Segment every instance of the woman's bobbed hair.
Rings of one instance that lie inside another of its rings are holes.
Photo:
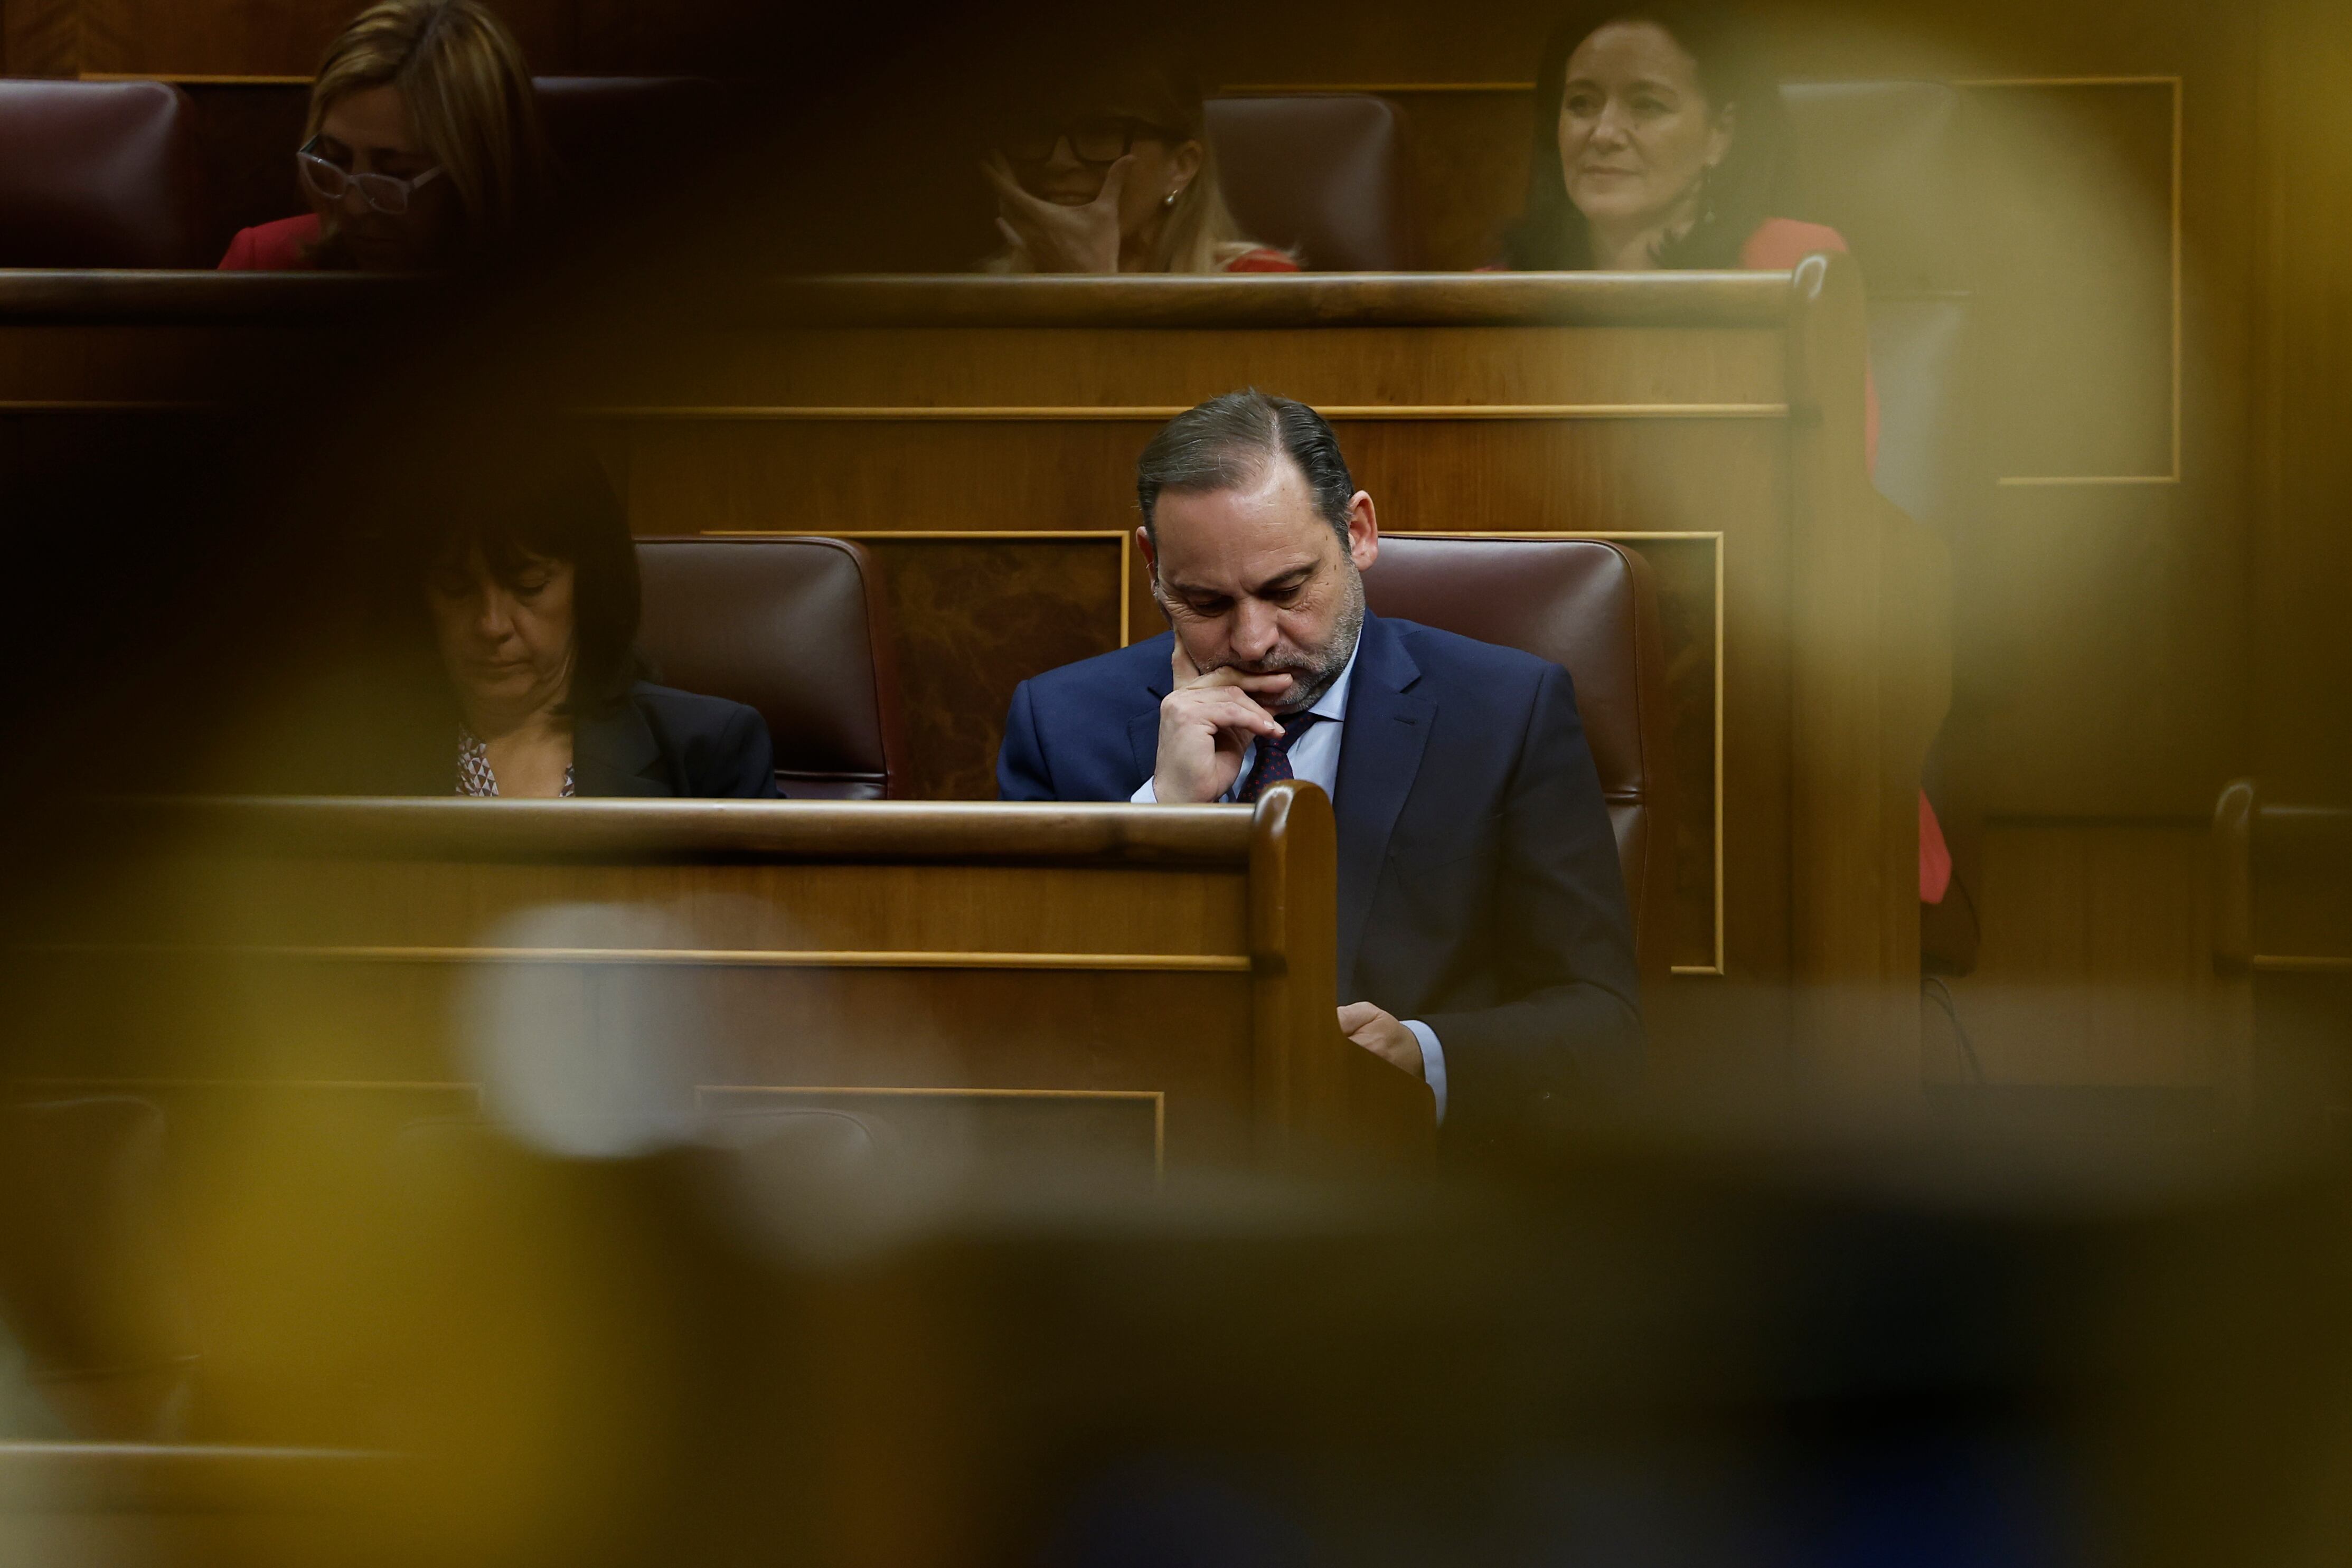
[[[573,569],[574,666],[566,711],[587,716],[617,706],[646,671],[636,645],[642,605],[638,559],[624,506],[592,453],[575,439],[532,431],[483,462],[468,452],[436,478],[405,487],[404,502],[417,508],[402,528],[402,588],[419,618],[425,614],[425,588],[433,572],[464,567],[478,549],[492,576],[510,585],[520,580],[535,559],[566,562]]]
[[[461,212],[460,259],[477,258],[516,233],[548,194],[550,160],[531,81],[520,50],[507,28],[477,0],[377,0],[361,12],[327,49],[312,88],[305,140],[318,134],[328,109],[350,94],[389,84],[398,95],[423,149],[439,165]],[[328,263],[341,259],[336,212],[327,212],[312,259]]]
[[[1587,37],[1613,22],[1647,22],[1664,29],[1692,57],[1711,113],[1736,110],[1729,151],[1709,177],[1703,211],[1690,230],[1662,246],[1655,256],[1661,267],[1685,269],[1737,268],[1745,240],[1773,213],[1786,131],[1778,78],[1764,41],[1736,9],[1707,0],[1584,0],[1551,33],[1538,63],[1528,194],[1522,215],[1505,237],[1505,263],[1514,270],[1582,270],[1593,266],[1590,226],[1568,193],[1557,132],[1570,59]]]

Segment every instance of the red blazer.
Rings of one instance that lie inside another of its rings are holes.
[[[1297,263],[1286,253],[1267,247],[1259,247],[1243,254],[1225,265],[1223,270],[1227,273],[1295,273],[1302,270]]]
[[[312,265],[306,259],[306,249],[319,239],[320,219],[313,213],[247,228],[237,232],[217,267],[217,270],[305,270]]]

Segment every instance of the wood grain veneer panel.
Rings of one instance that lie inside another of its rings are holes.
[[[1783,394],[1779,331],[1766,327],[1319,327],[1303,321],[1294,328],[1221,329],[758,329],[699,331],[689,322],[617,362],[583,362],[577,383],[583,399],[623,407],[965,406],[1185,407],[1250,383],[1318,405],[1648,402],[1692,401],[1695,387],[1710,402],[1776,402]]]
[[[1951,983],[1984,1073],[1994,1083],[2211,1085],[2233,1065],[2224,1051],[2223,994],[2213,969],[2209,826],[2202,822],[1995,822],[1986,827],[1979,901],[1984,937],[1977,970]],[[1971,1076],[1965,1061],[1928,1061],[1931,1075],[1962,1081]]]
[[[310,75],[327,46],[350,21],[356,9],[343,0],[209,0],[189,5],[172,0],[76,0],[81,16],[81,43],[76,68],[86,72],[179,75]],[[533,70],[547,75],[572,68],[574,0],[499,0],[494,9],[515,36]]]
[[[1151,1101],[1147,1125],[1178,1164],[1240,1163],[1291,1146],[1260,1124],[1270,1114],[1329,1135],[1380,1113],[1349,1071],[1363,1065],[1331,1024],[1328,806],[1283,789],[1251,811],[751,806],[730,811],[666,802],[574,803],[539,812],[448,802],[145,802],[110,874],[85,879],[52,911],[38,945],[0,948],[0,977],[21,1000],[13,1082],[199,1091],[236,1117],[282,1117],[376,1142],[421,1104],[462,1112],[476,1081],[520,1094],[554,1058],[611,1062],[636,1101],[690,1112],[706,1088],[903,1089],[1126,1096]],[[1139,864],[1097,830],[1112,822],[1163,825],[1193,848],[1190,863]],[[1055,838],[1058,845],[971,829],[956,853],[927,824],[985,818]],[[740,838],[762,823],[773,838],[803,840],[804,859],[775,860]],[[1305,842],[1265,821],[1288,803],[1307,807]],[[1270,926],[1253,882],[1276,886],[1287,918]],[[800,948],[794,963],[763,962],[765,944]],[[1081,1116],[1072,1139],[1110,1135]],[[1291,1092],[1267,1097],[1268,1066]],[[1269,1033],[1269,1007],[1292,1026]]]
[[[1119,646],[1120,541],[1007,542],[944,540],[900,543],[879,538],[864,541],[879,562],[897,639],[902,693],[913,755],[909,789],[918,799],[992,800],[996,798],[995,759],[1013,691],[1022,679]]]
[[[792,528],[862,534],[869,530],[1115,531],[1134,526],[1134,462],[1155,423],[1041,419],[1014,421],[643,421],[625,427],[632,524],[641,534]],[[1755,419],[1451,419],[1335,421],[1351,471],[1374,497],[1383,527],[1397,531],[1710,531],[1755,528],[1774,516],[1781,476],[1780,421]]]
[[[514,987],[551,1030],[577,1033],[583,1051],[608,1039],[613,1049],[657,1051],[648,1085],[677,1101],[699,1084],[1049,1088],[1165,1092],[1171,1156],[1245,1158],[1253,1090],[1250,977],[1247,974],[758,969],[425,962],[401,964],[197,959],[117,952],[68,958],[23,995],[51,998],[65,978],[109,998],[93,1007],[28,1008],[11,1072],[33,1080],[271,1086],[467,1084],[491,1067],[462,1031],[487,988]],[[427,1096],[437,1108],[457,1097],[445,1090]],[[159,1035],[154,1021],[168,1014],[175,1027]]]
[[[434,860],[364,862],[273,859],[189,862],[173,878],[144,881],[139,905],[123,910],[109,889],[80,911],[59,910],[52,941],[93,940],[101,930],[119,941],[299,947],[513,946],[520,938],[499,928],[509,917],[561,904],[596,904],[640,914],[650,923],[645,939],[613,944],[632,948],[1116,954],[1247,954],[1247,928],[1236,875],[1226,872],[1102,867],[1078,877],[1062,867],[1007,865],[450,863]]]

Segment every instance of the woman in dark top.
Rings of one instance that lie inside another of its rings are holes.
[[[405,576],[418,596],[450,699],[438,740],[424,739],[415,758],[417,792],[453,792],[468,796],[776,798],[771,739],[760,714],[746,706],[649,684],[634,643],[641,612],[635,548],[618,501],[598,470],[585,459],[548,468],[541,483],[504,486],[497,498],[478,496],[422,532]]]

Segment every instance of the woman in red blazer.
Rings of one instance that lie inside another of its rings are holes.
[[[1552,35],[1539,61],[1528,199],[1523,214],[1506,238],[1506,264],[1514,270],[1788,269],[1810,253],[1849,249],[1842,235],[1827,226],[1772,215],[1769,210],[1785,135],[1779,85],[1765,55],[1731,14],[1705,0],[1664,0],[1632,10],[1621,0],[1601,0],[1571,15]],[[1874,391],[1867,406],[1867,445],[1874,464],[1878,418]]]
[[[1743,34],[1735,17],[1704,0],[1663,0],[1629,10],[1621,0],[1602,0],[1556,29],[1539,62],[1528,193],[1525,212],[1506,240],[1506,261],[1513,270],[1790,269],[1808,254],[1849,249],[1835,229],[1770,214],[1769,204],[1784,138],[1779,85],[1762,50]],[[1924,793],[1920,799],[1920,883],[1924,902],[1940,904],[1950,883],[1951,859],[1938,822]],[[1866,401],[1865,449],[1874,466],[1880,417],[1874,385]]]
[[[478,0],[379,0],[361,14],[330,47],[313,86],[305,141],[296,155],[298,174],[313,212],[239,231],[219,266],[224,270],[340,269],[411,271],[463,264],[495,247],[543,197],[548,162],[528,70],[511,36]]]

